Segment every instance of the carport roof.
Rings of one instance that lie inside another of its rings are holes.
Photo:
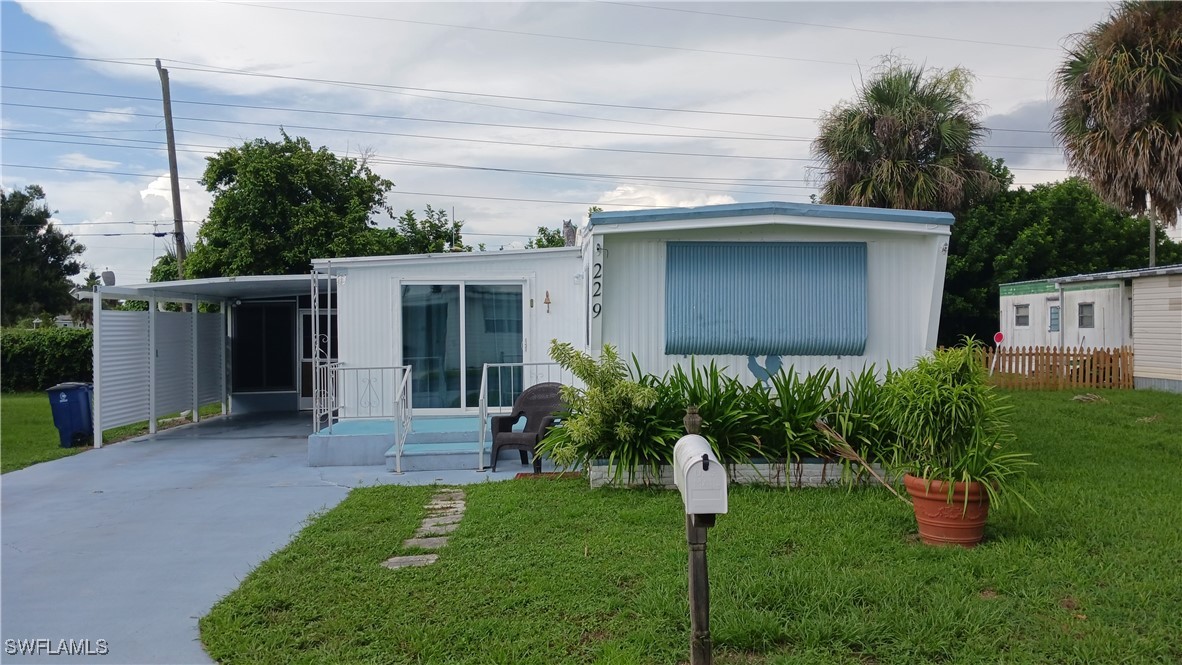
[[[183,301],[187,300],[220,301],[235,299],[260,299],[311,294],[310,275],[300,275],[261,275],[209,278],[160,282],[123,286],[100,286],[99,291],[104,298],[145,299],[152,297],[169,300]],[[322,292],[327,290],[329,278],[321,274],[319,287]]]

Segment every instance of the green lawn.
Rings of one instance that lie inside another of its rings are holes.
[[[29,466],[36,463],[60,458],[81,452],[85,447],[61,448],[58,432],[53,423],[48,396],[45,392],[29,393],[5,393],[0,396],[0,472],[7,472]]]
[[[88,446],[61,448],[57,430],[54,425],[48,397],[45,392],[0,394],[0,472],[4,473],[42,462],[56,459],[92,449]],[[112,443],[148,433],[148,420],[104,431],[104,443]],[[203,418],[220,413],[220,404],[212,404],[201,407],[200,412]],[[178,413],[159,419],[165,421],[178,417]]]
[[[1177,663],[1182,656],[1182,397],[1158,393],[1107,391],[1103,402],[1074,402],[1069,393],[1012,393],[1021,445],[1037,457],[1038,514],[1019,515],[1006,508],[991,515],[986,543],[973,550],[919,546],[910,509],[879,488],[804,490],[733,488],[730,511],[709,534],[713,634],[719,663]],[[355,490],[344,503],[311,523],[292,543],[265,562],[201,621],[201,638],[212,656],[222,663],[683,663],[689,658],[683,518],[678,494],[665,491],[589,490],[582,480],[530,480],[469,486],[467,513],[435,566],[389,571],[379,566],[416,528],[432,488],[388,487]]]

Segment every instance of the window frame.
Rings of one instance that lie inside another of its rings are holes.
[[[1077,304],[1077,323],[1079,329],[1095,329],[1095,302],[1082,302]],[[1087,322],[1085,325],[1085,307],[1088,308],[1087,313]]]
[[[1015,327],[1022,328],[1030,328],[1030,304],[1014,304],[1014,321]],[[1022,321],[1024,317],[1025,321],[1023,323]]]

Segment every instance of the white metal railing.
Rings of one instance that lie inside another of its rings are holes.
[[[556,382],[571,385],[575,383],[573,375],[553,361],[522,363],[484,363],[482,370],[479,405],[478,470],[484,470],[484,451],[489,429],[489,420],[490,414],[508,413],[516,399],[525,389],[541,383]],[[493,400],[490,404],[490,388],[495,390]],[[490,371],[496,376],[490,383]]]
[[[349,367],[336,363],[328,365],[330,374],[327,381],[334,389],[335,417],[330,413],[328,423],[328,433],[332,434],[334,421],[350,419],[390,419],[395,422],[394,443],[396,473],[401,473],[401,459],[407,437],[412,428],[413,414],[412,365],[378,367]]]
[[[338,407],[337,400],[338,391],[337,374],[338,362],[313,362],[313,409],[314,431],[319,431],[326,422],[330,427]]]
[[[413,405],[412,398],[412,366],[404,366],[401,379],[396,393],[395,400],[396,421],[397,425],[395,440],[395,473],[401,474],[401,459],[407,437],[411,430]]]
[[[337,406],[340,419],[393,419],[399,417],[399,403],[402,397],[409,392],[410,388],[407,377],[411,375],[411,366],[361,367],[352,367],[336,363],[333,365],[337,381]]]

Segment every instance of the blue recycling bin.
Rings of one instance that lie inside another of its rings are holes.
[[[60,446],[65,447],[87,444],[92,440],[93,432],[92,409],[93,385],[88,383],[74,382],[67,382],[53,386],[47,390],[51,406],[54,423],[59,432]]]

